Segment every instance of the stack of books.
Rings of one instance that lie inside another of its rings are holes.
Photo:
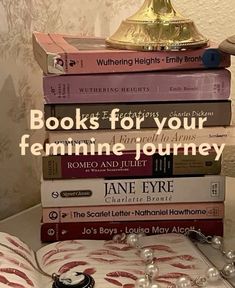
[[[80,238],[89,239],[110,239],[117,233],[134,233],[143,232],[147,234],[184,233],[189,229],[200,229],[205,233],[211,235],[223,235],[224,202],[225,196],[225,178],[220,176],[221,166],[221,154],[232,133],[229,128],[231,122],[230,81],[230,72],[224,68],[230,67],[230,57],[218,50],[216,46],[196,50],[176,52],[143,52],[106,49],[104,39],[88,38],[54,34],[46,34],[35,32],[33,37],[34,55],[44,73],[43,81],[45,102],[45,120],[47,124],[48,133],[43,160],[43,178],[41,188],[41,196],[43,211],[41,234],[42,241],[47,242]]]

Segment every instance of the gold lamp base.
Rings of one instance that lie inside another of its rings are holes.
[[[107,46],[112,48],[134,50],[149,51],[160,50],[160,51],[197,49],[208,45],[208,39],[201,35],[198,31],[193,21],[185,18],[175,11],[171,3],[171,0],[145,0],[144,4],[137,13],[122,22],[119,28],[115,34],[107,39],[106,40]]]

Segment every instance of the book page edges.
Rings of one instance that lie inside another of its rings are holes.
[[[41,33],[34,32],[32,40],[33,44],[33,48],[34,56],[37,62],[45,74],[65,74],[64,68],[60,65],[59,66],[58,61],[61,57],[59,53],[55,53],[48,51],[48,44],[44,41],[43,41],[37,37],[44,36],[46,37],[46,33],[45,35]],[[44,48],[43,43],[45,43],[45,47]],[[55,49],[54,48],[53,46],[51,50]],[[47,40],[49,41],[49,36]]]

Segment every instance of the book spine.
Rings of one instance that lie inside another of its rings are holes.
[[[142,154],[139,160],[135,160],[135,153],[130,152],[119,156],[115,155],[89,155],[71,156],[65,155],[49,156],[43,157],[43,177],[45,180],[56,179],[91,178],[124,177],[168,177],[177,176],[200,175],[216,175],[221,173],[221,161],[215,161],[216,153],[212,150],[208,156],[196,155],[197,156],[179,154],[179,155],[160,156],[159,154],[149,156]]]
[[[121,205],[152,204],[183,203],[202,202],[220,202],[224,201],[225,193],[225,176],[204,176],[202,177],[157,178],[129,179],[88,179],[71,179],[70,181],[64,180],[43,180],[41,184],[41,199],[43,207],[51,207],[90,206],[94,205],[99,206]]]
[[[63,71],[64,74],[81,74],[131,72],[170,70],[201,69],[216,68],[229,67],[231,64],[229,55],[220,51],[216,48],[214,49],[198,49],[179,52],[174,51],[164,52],[153,52],[149,53],[147,52],[121,51],[105,50],[92,52],[94,53],[84,52],[58,53],[57,60],[58,58],[60,66],[57,72]]]
[[[229,71],[225,69],[198,71],[190,72],[183,72],[136,73],[103,74],[87,75],[53,76],[44,76],[43,81],[44,99],[47,104],[84,103],[122,103],[135,101],[138,102],[164,101],[211,100],[225,100],[230,97],[231,75]]]
[[[179,129],[180,130],[165,129],[160,133],[155,129],[141,129],[141,134],[137,131],[133,130],[129,131],[118,130],[110,131],[112,130],[102,131],[87,131],[85,132],[81,131],[78,133],[75,131],[59,131],[61,132],[53,131],[48,133],[48,138],[45,144],[64,144],[66,152],[68,145],[74,146],[72,152],[75,152],[75,146],[83,143],[87,145],[88,154],[90,151],[90,145],[94,142],[90,139],[95,138],[95,144],[102,143],[108,143],[112,149],[115,144],[120,143],[125,146],[126,151],[136,150],[136,140],[139,139],[139,142],[142,146],[148,143],[151,143],[155,145],[157,150],[159,144],[165,145],[168,144],[172,145],[175,144],[188,144],[193,143],[198,146],[203,143],[207,143],[212,146],[215,142],[219,146],[224,144],[229,145],[235,145],[235,129],[232,125],[231,127],[206,127],[200,130],[198,129],[191,130]],[[93,149],[97,152],[97,146]]]
[[[163,221],[156,220],[158,221],[141,221],[109,222],[88,222],[84,223],[80,222],[72,223],[41,223],[41,238],[42,242],[50,242],[72,240],[76,239],[107,240],[112,240],[113,236],[122,233],[128,234],[135,233],[137,234],[142,232],[148,235],[175,233],[185,234],[189,230],[201,230],[202,233],[206,235],[214,235],[223,236],[223,220],[185,220]]]
[[[209,101],[207,102],[188,102],[160,103],[147,103],[144,105],[139,103],[119,104],[95,104],[54,104],[56,105],[48,104],[44,106],[44,114],[45,120],[51,117],[61,119],[69,117],[73,120],[74,124],[69,130],[77,130],[89,129],[91,122],[91,118],[97,117],[98,129],[111,129],[110,117],[113,110],[118,109],[115,114],[118,120],[115,124],[115,129],[122,129],[121,122],[127,117],[132,119],[133,123],[133,127],[138,129],[136,122],[137,122],[136,118],[144,119],[140,125],[141,128],[155,128],[157,124],[155,118],[162,122],[164,118],[169,119],[173,117],[176,117],[180,119],[183,125],[185,118],[188,119],[188,123],[190,126],[192,122],[192,118],[196,118],[195,126],[198,127],[200,118],[207,118],[207,120],[204,124],[204,127],[213,126],[230,126],[232,115],[231,101]],[[87,120],[82,122],[86,125],[81,126],[81,124],[77,127],[78,123],[83,119]],[[165,121],[164,128],[169,128],[169,121]],[[60,125],[57,130],[63,130]]]
[[[166,204],[158,205],[154,204],[142,205],[135,205],[95,206],[79,207],[47,208],[42,208],[43,220],[44,223],[48,223],[57,222],[61,223],[82,222],[88,222],[92,221],[96,222],[101,221],[127,221],[168,220],[179,220],[192,219],[196,220],[203,219],[223,219],[224,215],[224,203],[189,203],[185,204],[175,203],[173,204]]]

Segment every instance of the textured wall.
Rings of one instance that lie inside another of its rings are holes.
[[[143,1],[136,0],[48,0],[0,0],[0,65],[1,69],[0,86],[1,101],[0,110],[1,119],[0,126],[0,218],[3,218],[35,204],[40,201],[39,185],[40,173],[40,159],[29,156],[20,158],[18,144],[21,134],[31,133],[28,128],[29,109],[42,107],[41,72],[33,59],[31,43],[31,35],[33,30],[49,32],[56,32],[79,33],[85,35],[107,36],[115,30],[122,19],[132,14]],[[212,0],[204,1],[174,0],[175,4],[182,12],[195,20],[201,32],[205,34],[211,39],[217,41],[222,41],[226,36],[235,34],[235,0]],[[235,150],[226,153],[226,172],[235,175],[234,161]],[[43,140],[43,132],[32,135],[38,140]],[[235,67],[233,63],[233,84],[235,84]]]

